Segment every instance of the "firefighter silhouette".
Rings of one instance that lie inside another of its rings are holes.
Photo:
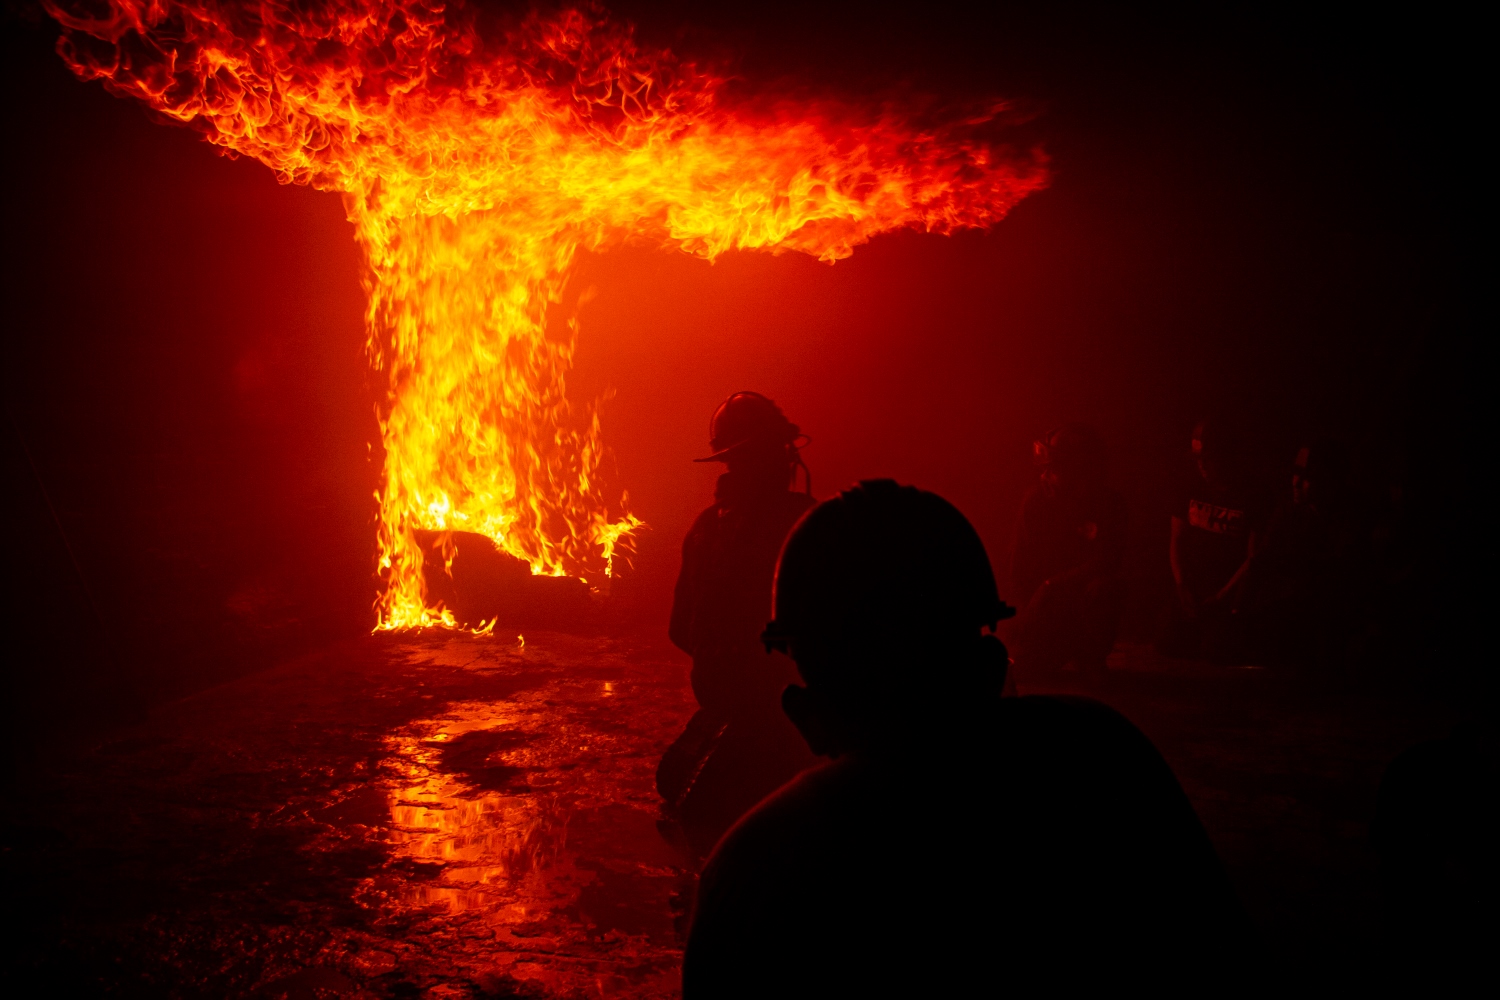
[[[782,544],[796,522],[813,505],[810,476],[798,450],[807,440],[771,400],[755,392],[736,392],[718,407],[710,422],[711,455],[695,461],[724,463],[728,469],[717,480],[714,503],[696,519],[684,542],[669,631],[670,639],[692,657],[691,684],[700,708],[664,756],[657,771],[657,785],[663,799],[663,833],[695,859],[702,858],[741,814],[815,760],[780,708],[781,691],[795,679],[795,669],[785,657],[769,655],[758,638],[770,611],[775,566]],[[801,469],[805,491],[794,489]]]

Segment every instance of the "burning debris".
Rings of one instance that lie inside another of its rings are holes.
[[[983,141],[975,130],[1000,115],[1003,105],[933,127],[899,111],[785,103],[753,110],[728,101],[725,76],[636,43],[630,30],[594,7],[533,16],[491,31],[464,5],[415,0],[343,0],[295,6],[222,0],[106,0],[103,6],[48,0],[64,30],[59,50],[75,72],[195,129],[227,153],[254,156],[282,180],[340,193],[365,256],[369,359],[387,386],[380,414],[385,458],[377,545],[384,588],[376,607],[380,629],[459,623],[424,583],[419,531],[480,533],[539,575],[573,576],[600,587],[640,520],[604,499],[598,471],[603,449],[596,409],[567,397],[578,324],[563,306],[563,290],[577,253],[639,240],[711,259],[732,248],[804,252],[832,262],[876,234],[907,226],[940,233],[992,224],[1047,181],[1043,157]]]

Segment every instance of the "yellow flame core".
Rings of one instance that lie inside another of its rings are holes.
[[[601,438],[596,410],[571,404],[565,390],[577,333],[572,316],[550,324],[576,254],[636,238],[710,259],[729,249],[796,250],[833,262],[879,232],[909,226],[937,232],[991,224],[1047,180],[1041,155],[1021,155],[971,137],[996,112],[926,129],[893,112],[860,115],[822,105],[737,111],[723,99],[723,78],[637,45],[629,28],[612,23],[596,8],[527,18],[494,42],[459,5],[423,0],[336,0],[312,7],[216,0],[100,0],[89,10],[49,0],[49,10],[65,28],[58,49],[76,73],[201,130],[211,143],[267,163],[282,181],[340,192],[366,259],[368,355],[388,386],[380,414],[385,460],[380,502],[378,628],[456,625],[450,612],[428,604],[416,530],[478,532],[540,573],[602,582],[640,521],[626,511],[612,518],[600,493]]]

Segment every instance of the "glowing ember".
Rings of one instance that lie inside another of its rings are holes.
[[[753,112],[728,106],[721,77],[639,45],[597,9],[530,17],[507,30],[484,33],[462,5],[423,0],[333,0],[325,5],[155,0],[48,1],[64,31],[59,50],[76,73],[201,130],[211,143],[267,163],[282,181],[340,192],[365,256],[370,360],[388,381],[381,417],[385,460],[378,542],[385,587],[376,605],[381,629],[456,623],[446,608],[428,605],[415,530],[483,533],[538,574],[577,576],[599,587],[638,520],[623,509],[612,518],[597,481],[602,449],[596,410],[571,404],[565,391],[577,334],[573,316],[554,316],[575,254],[637,238],[711,259],[729,249],[797,250],[833,262],[876,233],[907,226],[938,232],[993,223],[1046,180],[1039,155],[1017,155],[973,136],[1001,108],[942,127],[919,127],[895,112],[863,116],[822,105]]]

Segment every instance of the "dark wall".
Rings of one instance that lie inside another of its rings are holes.
[[[1145,631],[1164,572],[1165,495],[1196,413],[1233,412],[1251,434],[1267,484],[1274,487],[1299,440],[1330,433],[1356,444],[1372,488],[1403,476],[1407,501],[1442,518],[1473,497],[1465,422],[1476,412],[1478,371],[1465,295],[1474,212],[1469,30],[1431,6],[1418,14],[1221,8],[1211,14],[1069,5],[999,6],[762,4],[706,11],[701,3],[616,4],[648,37],[688,53],[735,54],[745,91],[775,87],[856,98],[898,87],[949,94],[1004,93],[1041,112],[1028,129],[1054,156],[1056,181],[989,234],[884,236],[833,267],[797,256],[728,255],[715,264],[639,247],[584,259],[577,278],[599,292],[584,310],[576,391],[582,399],[617,390],[603,414],[617,462],[612,481],[652,527],[617,598],[646,628],[662,624],[681,532],[710,495],[713,470],[686,462],[703,449],[708,412],[728,392],[749,386],[773,395],[815,439],[807,454],[822,495],[858,477],[889,474],[945,493],[971,516],[1002,566],[1018,501],[1031,479],[1029,441],[1065,419],[1099,424],[1114,449],[1116,479],[1134,506],[1134,628]],[[23,6],[6,20],[7,405],[35,460],[128,680],[152,701],[369,626],[375,427],[363,360],[358,256],[336,196],[278,185],[259,163],[225,160],[195,138],[70,77],[50,51],[53,31]],[[1480,559],[1476,549],[1435,562],[1429,576],[1461,572]],[[35,510],[15,530],[37,531]]]
[[[218,681],[364,623],[373,594],[369,523],[375,479],[365,444],[374,436],[373,397],[365,385],[358,262],[337,197],[277,185],[265,167],[220,157],[188,131],[156,124],[139,108],[76,81],[50,50],[55,33],[42,24],[6,24],[5,347],[4,400],[90,588],[117,668],[146,703]],[[46,590],[23,566],[9,634],[47,646],[53,621],[68,629],[91,615],[75,594]],[[32,505],[11,513],[12,530],[26,536],[51,531],[46,509]],[[71,689],[69,670],[48,670],[46,649],[12,660]],[[36,479],[6,455],[11,497],[23,496]]]

